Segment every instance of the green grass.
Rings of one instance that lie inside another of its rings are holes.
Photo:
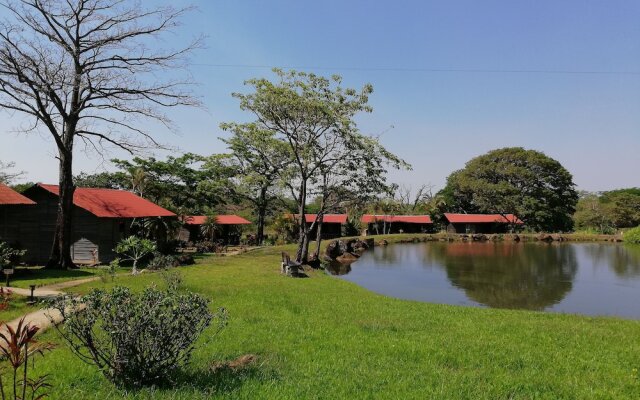
[[[37,305],[31,305],[27,304],[28,298],[29,297],[12,294],[9,303],[8,307],[4,310],[0,310],[0,321],[5,322],[9,322],[21,316],[37,310],[40,307]]]
[[[178,387],[125,392],[114,388],[92,367],[82,364],[63,345],[36,363],[36,373],[51,373],[52,399],[201,399],[218,398],[241,399],[306,399],[310,398],[337,399],[385,398],[392,399],[627,399],[640,397],[640,380],[631,370],[640,367],[640,322],[613,318],[594,318],[559,314],[449,306],[398,300],[378,295],[345,281],[314,271],[308,279],[287,278],[279,274],[279,246],[236,256],[203,259],[199,265],[181,269],[187,289],[204,294],[212,300],[212,308],[225,305],[231,316],[230,324],[217,338],[203,337],[184,376],[178,377]],[[215,360],[229,360],[248,353],[259,355],[259,363],[243,372],[212,374],[207,369]],[[135,277],[119,275],[113,283],[98,282],[74,288],[74,292],[85,292],[92,288],[123,284],[139,290],[150,284],[162,284],[159,274],[143,274]],[[59,341],[54,332],[48,332],[41,339]],[[393,236],[393,241],[413,235]],[[284,247],[291,253],[294,247]]]

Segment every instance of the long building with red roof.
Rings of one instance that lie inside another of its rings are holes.
[[[113,250],[118,242],[131,234],[132,222],[137,219],[148,218],[177,218],[174,213],[134,194],[123,190],[92,188],[76,188],[73,199],[71,252],[75,263],[105,263],[111,261],[116,255]],[[57,185],[37,184],[24,191],[23,198],[32,203],[24,212],[13,215],[9,222],[16,228],[7,234],[6,240],[14,246],[27,250],[24,258],[28,263],[39,264],[47,261],[52,247],[57,215],[59,189]]]
[[[323,239],[331,239],[341,237],[343,233],[343,226],[347,224],[348,220],[347,214],[322,214],[322,222],[321,233]],[[305,221],[309,226],[318,220],[318,214],[305,214]],[[317,225],[316,223],[310,234],[312,238],[315,238],[317,234]],[[287,214],[288,217],[299,221],[300,219],[299,214]]]
[[[207,222],[208,216],[187,216],[182,219],[183,227],[179,234],[179,239],[185,242],[195,242],[199,240],[219,240],[228,245],[234,245],[239,244],[241,233],[241,226],[251,224],[251,222],[237,215],[231,214],[219,214],[215,216],[215,222],[221,229],[215,233],[216,237],[212,238],[204,238],[200,228]]]
[[[432,231],[433,223],[429,215],[382,215],[366,214],[361,217],[362,226],[365,230],[364,234],[367,235],[389,233],[423,233]]]
[[[523,221],[513,214],[472,214],[446,213],[444,215],[448,223],[447,231],[451,233],[504,233],[510,230],[514,227],[523,225]]]

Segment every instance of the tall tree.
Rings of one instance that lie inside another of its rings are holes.
[[[234,93],[234,97],[239,98],[241,109],[253,113],[256,118],[255,125],[259,131],[274,133],[276,138],[286,144],[291,160],[291,164],[282,175],[282,180],[297,202],[298,220],[298,248],[296,256],[297,261],[306,261],[308,254],[310,228],[304,217],[307,206],[307,199],[313,192],[313,185],[320,181],[321,170],[337,163],[343,158],[347,149],[360,147],[366,137],[359,132],[354,119],[358,113],[373,111],[368,104],[368,97],[373,91],[372,85],[366,85],[359,91],[349,88],[345,89],[341,87],[341,77],[333,75],[330,79],[310,73],[273,69],[278,78],[275,82],[265,79],[253,79],[245,82],[254,88],[254,92],[248,94]],[[355,175],[363,172],[358,165],[351,172]]]
[[[74,145],[77,140],[101,153],[105,144],[131,152],[158,144],[141,120],[152,120],[170,127],[170,121],[160,108],[199,104],[187,90],[188,81],[177,79],[162,80],[159,73],[168,69],[184,69],[184,57],[199,44],[197,40],[177,50],[162,51],[152,42],[177,26],[180,18],[187,10],[162,7],[147,10],[135,3],[118,0],[14,0],[1,2],[11,15],[0,24],[0,107],[25,114],[33,123],[28,131],[43,130],[51,136],[57,148],[59,164],[59,205],[53,246],[48,267],[59,268],[74,267],[70,254],[71,236],[71,213],[74,188],[72,173]]]
[[[243,124],[231,123],[222,123],[221,129],[232,132],[231,138],[221,140],[227,144],[238,164],[238,176],[237,194],[251,203],[255,211],[256,219],[256,244],[262,244],[264,237],[264,230],[267,213],[270,207],[278,197],[279,187],[277,183],[282,171],[291,163],[286,144],[280,140],[276,139],[274,131],[261,130],[256,123]]]
[[[541,231],[570,231],[573,226],[572,218],[578,198],[571,174],[557,161],[540,152],[517,147],[494,150],[470,160],[463,169],[452,173],[447,180],[447,185],[441,193],[450,198],[449,205],[452,209],[460,209],[465,212],[498,213],[503,215],[516,214],[531,229]]]

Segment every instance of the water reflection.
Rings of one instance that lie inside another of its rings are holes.
[[[351,266],[352,262],[330,261],[324,264],[325,270],[332,275],[337,276],[345,275],[351,272],[352,268]]]
[[[428,302],[532,310],[545,310],[596,315],[616,315],[640,319],[640,254],[640,247],[606,243],[522,243],[433,242],[427,243],[390,245],[369,250],[356,262],[350,265],[336,263],[327,267],[328,272],[379,293],[395,297]]]
[[[570,246],[556,245],[533,246],[521,244],[489,243],[453,243],[433,246],[427,254],[440,265],[444,266],[448,278],[454,286],[462,288],[470,299],[487,306],[497,308],[510,308],[542,310],[561,301],[572,288],[572,282],[578,267],[574,248]]]

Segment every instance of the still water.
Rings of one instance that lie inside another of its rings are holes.
[[[433,242],[413,244],[400,244],[374,248],[364,253],[358,261],[350,265],[333,265],[328,268],[329,272],[373,291],[389,296],[426,302],[499,308],[539,310],[590,315],[612,315],[640,319],[640,246],[598,243],[471,243],[457,242],[452,243]]]

